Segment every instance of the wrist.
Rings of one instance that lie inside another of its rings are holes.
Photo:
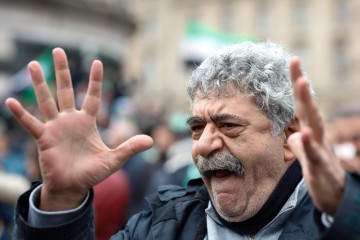
[[[87,195],[87,192],[83,193],[66,191],[67,192],[63,192],[51,193],[45,189],[44,190],[44,185],[41,189],[40,198],[38,208],[43,211],[49,211],[47,212],[58,211],[64,211],[74,209],[81,205]]]

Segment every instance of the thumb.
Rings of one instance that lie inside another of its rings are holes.
[[[287,142],[291,150],[297,158],[300,161],[301,165],[305,164],[306,159],[306,155],[304,149],[303,143],[302,140],[302,136],[301,132],[296,132],[289,136]]]
[[[137,135],[133,137],[132,137],[123,143],[113,150],[112,151],[116,154],[115,159],[117,163],[116,165],[123,165],[129,158],[138,153],[146,150],[153,146],[153,139],[150,137],[146,135]]]

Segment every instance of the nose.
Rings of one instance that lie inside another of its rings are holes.
[[[216,128],[212,128],[210,125],[206,126],[202,133],[200,137],[194,144],[196,155],[200,155],[204,157],[208,157],[210,155],[223,147],[223,142],[219,134],[216,130]]]

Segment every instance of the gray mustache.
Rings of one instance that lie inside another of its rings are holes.
[[[218,152],[220,153],[215,153],[208,157],[203,157],[199,155],[197,157],[197,164],[196,164],[201,175],[204,176],[210,172],[208,171],[223,170],[227,170],[232,172],[240,176],[244,176],[244,168],[240,161],[231,153],[229,152]]]

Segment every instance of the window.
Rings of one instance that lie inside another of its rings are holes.
[[[300,58],[301,64],[303,69],[307,72],[311,69],[308,68],[310,67],[309,60],[309,53],[308,48],[304,45],[306,44],[298,44],[295,46],[294,53],[294,54]]]
[[[308,8],[308,4],[306,0],[294,0],[294,22],[295,26],[299,28],[303,28],[307,25],[309,16]]]
[[[336,43],[334,49],[334,58],[333,56],[334,62],[334,73],[335,81],[342,81],[346,79],[348,74],[349,66],[349,56],[346,48],[346,44],[345,43],[341,41]]]
[[[349,11],[348,0],[334,0],[334,11],[335,19],[336,23],[341,25],[345,24],[348,20],[349,16]]]
[[[157,35],[157,24],[155,20],[153,19],[149,19],[145,21],[143,27],[143,33],[145,42],[149,43],[153,43],[156,39]]]
[[[265,31],[269,26],[270,14],[270,10],[269,1],[267,0],[261,0],[257,3],[259,3],[257,15],[257,25],[260,30]]]
[[[227,32],[231,32],[234,31],[234,2],[230,1],[229,1],[224,4],[222,4],[221,21],[221,26],[223,30]]]

